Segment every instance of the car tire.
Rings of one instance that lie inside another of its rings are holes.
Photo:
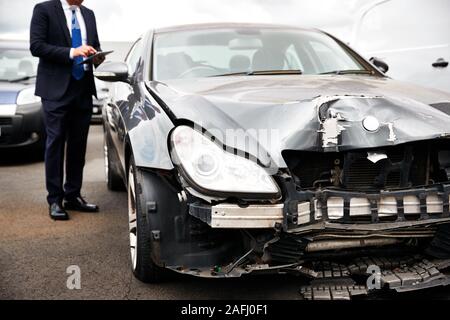
[[[120,174],[118,173],[113,161],[111,152],[112,148],[108,138],[105,133],[104,140],[104,151],[105,169],[105,173],[107,185],[108,189],[112,191],[125,191],[125,186],[122,178]]]
[[[152,240],[147,220],[143,213],[142,204],[142,196],[143,176],[141,170],[135,166],[134,160],[132,157],[130,160],[128,180],[128,210],[129,224],[130,250],[132,270],[136,278],[145,283],[158,283],[164,280],[167,274],[167,270],[159,266],[153,261],[152,254]]]

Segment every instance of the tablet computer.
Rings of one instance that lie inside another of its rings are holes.
[[[104,56],[105,57],[110,54],[114,52],[115,51],[100,51],[102,52],[97,52],[97,53],[86,58],[82,61],[77,64],[81,65],[79,64],[84,64],[92,62],[96,57]]]

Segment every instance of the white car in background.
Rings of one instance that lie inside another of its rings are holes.
[[[450,70],[448,66],[450,58],[450,37],[448,33],[450,29],[450,0],[378,0],[370,3],[360,10],[353,28],[351,45],[368,58],[376,57],[386,62],[389,66],[389,76],[398,80],[402,80],[444,91],[450,92]]]

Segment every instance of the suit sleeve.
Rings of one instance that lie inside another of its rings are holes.
[[[94,38],[93,42],[94,40],[93,46],[95,50],[100,51],[102,50],[102,48],[100,44],[100,40],[98,38],[97,24],[97,20],[95,19],[95,15],[93,11],[91,11],[92,13],[92,20],[93,18],[95,29]]]
[[[71,48],[52,45],[47,42],[47,37],[49,25],[49,18],[48,13],[39,3],[34,9],[30,27],[30,50],[33,56],[56,63],[65,64],[71,64],[70,53]]]
[[[99,39],[97,28],[97,25],[95,15],[93,11],[92,12],[93,22],[95,27],[94,30],[95,30],[93,38],[93,47],[98,51],[102,51],[101,49],[101,45]],[[98,67],[98,65],[95,65],[95,67]]]

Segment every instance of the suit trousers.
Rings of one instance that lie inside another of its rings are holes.
[[[92,96],[89,89],[89,82],[86,76],[78,81],[72,78],[67,91],[63,98],[57,101],[43,100],[44,118],[47,135],[45,158],[46,185],[48,193],[47,200],[50,205],[54,203],[60,203],[65,199],[74,199],[80,195],[83,181],[83,172],[84,168],[88,134],[92,115]],[[65,184],[64,181],[64,170],[65,172]]]

